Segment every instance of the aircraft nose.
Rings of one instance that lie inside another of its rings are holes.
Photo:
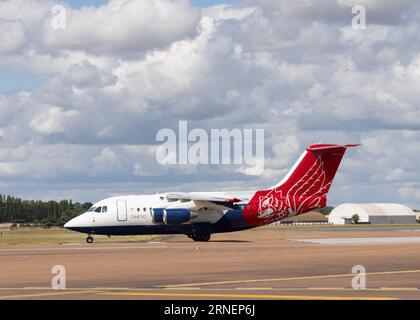
[[[71,229],[77,227],[78,223],[77,221],[78,219],[76,218],[78,217],[74,218],[70,220],[66,223],[64,224],[64,228]]]
[[[70,229],[73,225],[72,221],[75,219],[72,219],[70,220],[66,223],[64,224],[64,228]]]

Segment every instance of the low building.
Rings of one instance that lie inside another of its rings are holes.
[[[284,219],[279,222],[283,223],[327,223],[328,219],[324,215],[319,212],[315,211],[311,211],[306,213],[305,213],[294,216]]]
[[[383,224],[412,224],[416,223],[416,214],[412,209],[403,204],[385,203],[346,203],[338,206],[332,210],[328,218],[328,222],[334,224],[351,224],[353,215],[357,215],[359,219],[358,223]]]

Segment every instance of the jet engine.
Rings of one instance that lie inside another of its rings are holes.
[[[169,225],[178,225],[183,223],[188,222],[193,218],[193,216],[190,210],[186,209],[178,208],[174,208],[172,209],[164,209],[163,212],[163,223]]]

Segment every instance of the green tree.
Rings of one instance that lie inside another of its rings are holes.
[[[23,200],[19,198],[8,195],[0,195],[0,223],[42,224],[47,226],[58,225],[64,225],[65,222],[87,210],[92,204],[88,202],[81,204],[77,202],[73,204],[72,200],[51,201],[27,200]]]
[[[354,224],[358,224],[358,223],[360,219],[358,214],[354,214],[352,217],[352,221]]]
[[[318,209],[319,212],[324,215],[329,215],[334,208],[335,207],[329,206],[326,207]]]

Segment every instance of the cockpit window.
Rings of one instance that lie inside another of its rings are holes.
[[[88,212],[93,212],[96,208],[97,207],[93,207],[89,208]]]
[[[95,212],[101,212],[102,208],[103,207],[97,207],[95,210]]]
[[[107,212],[107,206],[103,206],[102,209],[103,214],[104,213]]]

